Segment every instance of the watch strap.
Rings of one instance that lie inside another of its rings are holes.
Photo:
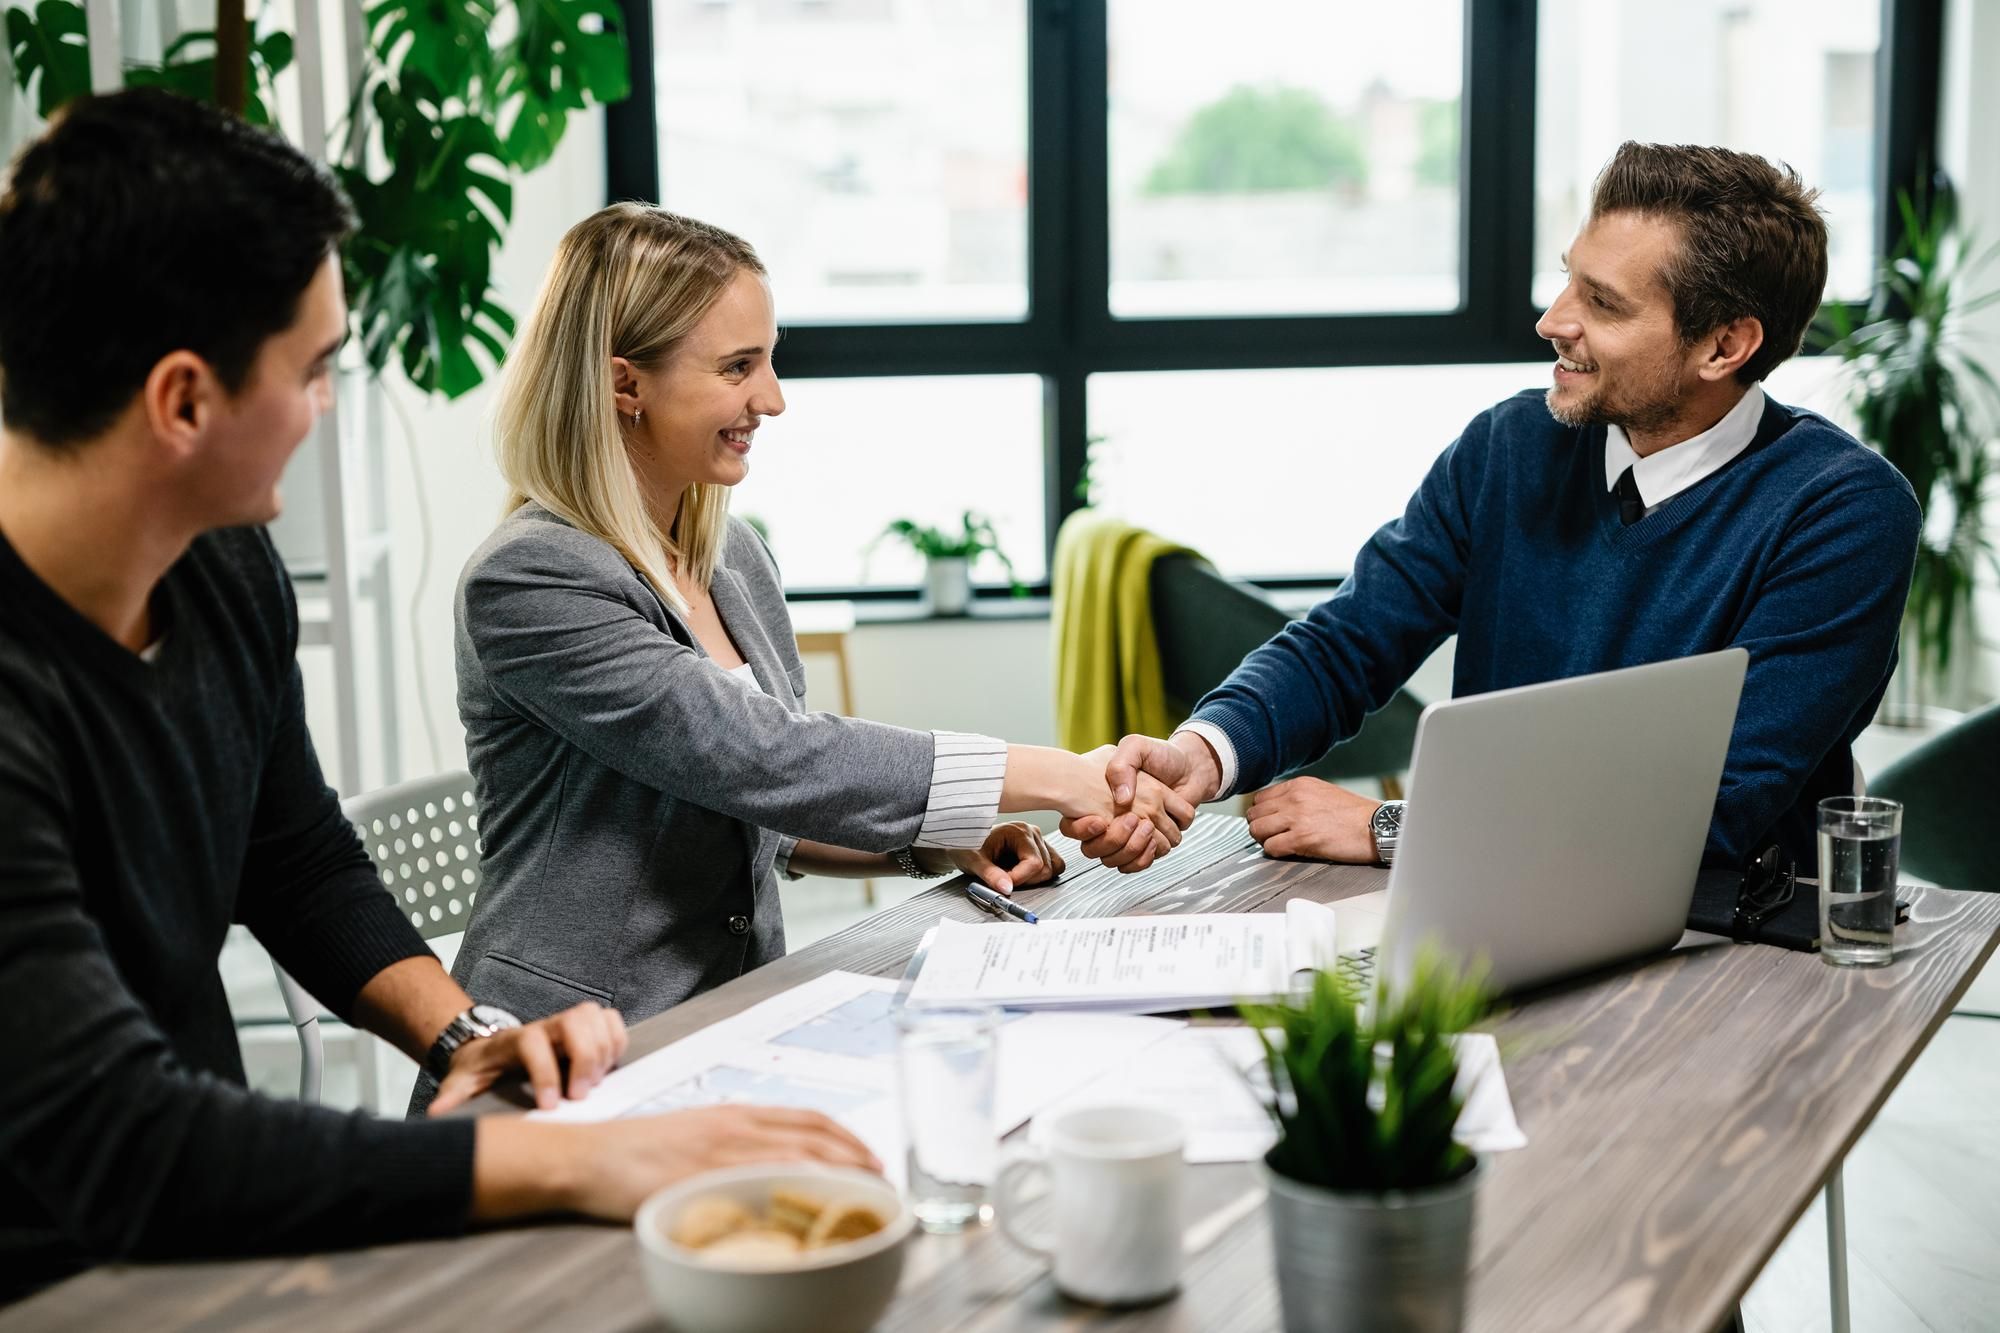
[[[944,873],[926,870],[917,859],[914,845],[893,850],[891,857],[907,877],[919,880],[930,880],[944,877]]]

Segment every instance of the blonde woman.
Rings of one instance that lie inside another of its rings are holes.
[[[961,734],[910,730],[803,709],[805,675],[773,560],[753,529],[728,516],[728,490],[748,474],[758,423],[785,410],[771,355],[777,332],[764,268],[749,245],[722,230],[653,208],[622,203],[583,221],[565,237],[507,368],[497,424],[500,466],[513,491],[509,513],[465,568],[455,605],[459,700],[482,817],[485,879],[454,974],[476,999],[533,1019],[591,999],[642,1019],[783,953],[776,874],[933,875],[969,869],[999,891],[1052,878],[1063,864],[1031,824],[992,824],[998,811],[1055,810],[1119,845],[1106,862],[1139,869],[1176,843],[1194,810],[1149,779],[1130,811],[1113,809],[1103,759]]]

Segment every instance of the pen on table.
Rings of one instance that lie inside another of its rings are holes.
[[[1039,919],[1037,915],[1009,898],[977,882],[968,881],[963,888],[975,904],[987,910],[1016,918],[1028,924],[1037,924]]]

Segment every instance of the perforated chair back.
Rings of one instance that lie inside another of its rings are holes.
[[[342,804],[376,864],[381,880],[426,941],[465,931],[479,883],[481,843],[472,780],[466,771],[456,770],[358,795]]]

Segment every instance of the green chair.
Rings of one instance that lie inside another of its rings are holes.
[[[1222,682],[1248,654],[1283,628],[1291,620],[1284,611],[1247,586],[1227,580],[1205,562],[1190,556],[1169,556],[1156,561],[1150,575],[1150,588],[1154,625],[1168,698],[1185,717],[1203,694]],[[1400,689],[1384,707],[1368,717],[1359,731],[1298,774],[1340,783],[1372,778],[1380,783],[1386,798],[1401,798],[1401,776],[1408,768],[1422,702]]]
[[[1914,876],[1954,889],[2000,892],[2000,825],[1992,816],[1992,794],[2000,789],[2000,704],[1969,716],[1868,779],[1868,794],[1897,800],[1904,804],[1901,852],[1901,868]]]

